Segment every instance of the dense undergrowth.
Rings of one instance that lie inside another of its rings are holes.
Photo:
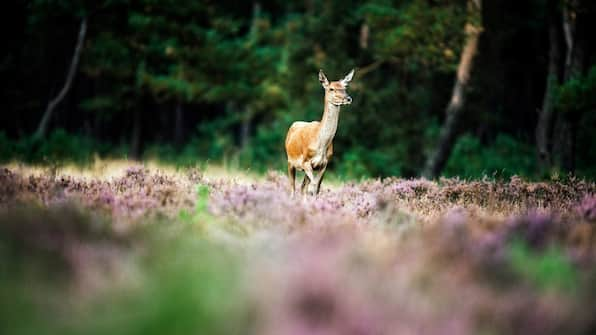
[[[226,166],[232,169],[249,169],[262,174],[271,169],[285,171],[285,154],[282,146],[284,133],[277,132],[269,136],[256,137],[244,150],[233,145],[231,139],[217,139],[207,141],[202,137],[193,137],[184,145],[175,146],[168,144],[147,144],[141,155],[144,160],[152,160],[179,167],[201,166],[206,161]],[[533,147],[504,134],[499,135],[493,143],[481,143],[479,139],[469,134],[465,134],[458,139],[444,172],[444,176],[476,179],[488,176],[492,178],[507,178],[516,175],[535,180],[555,179],[564,174],[558,170],[539,172]],[[23,162],[30,164],[42,164],[48,166],[73,163],[83,167],[88,167],[94,164],[97,159],[129,159],[129,148],[125,141],[119,144],[103,142],[57,129],[45,139],[41,140],[26,136],[19,139],[10,139],[0,130],[0,163]],[[350,148],[340,148],[330,166],[342,180],[349,180],[379,176],[406,176],[420,174],[403,166],[406,160],[395,160],[392,153],[357,146]],[[592,156],[578,157],[576,175],[594,180],[596,172],[592,167]],[[403,150],[397,143],[393,150],[399,151]]]
[[[437,180],[387,178],[325,186],[318,197],[289,197],[286,177],[272,171],[261,180],[213,177],[198,169],[160,170],[137,165],[111,172],[69,173],[59,169],[33,169],[15,166],[0,169],[0,332],[4,334],[379,334],[528,334],[592,334],[596,329],[596,271],[596,184],[580,179],[535,183],[516,177],[501,181],[445,179]]]

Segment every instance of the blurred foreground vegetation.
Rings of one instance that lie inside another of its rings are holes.
[[[322,90],[315,74],[322,68],[334,80],[356,67],[356,76],[349,90],[355,103],[343,108],[335,141],[336,155],[331,170],[345,178],[369,176],[420,176],[430,154],[441,144],[441,132],[466,36],[465,25],[475,25],[481,33],[465,94],[465,106],[455,129],[454,146],[441,174],[449,176],[479,177],[489,175],[541,177],[571,173],[592,178],[596,177],[595,134],[596,51],[588,35],[596,29],[594,3],[586,0],[547,0],[343,1],[194,1],[115,0],[103,1],[38,0],[11,2],[3,11],[15,25],[6,31],[6,51],[0,58],[3,111],[0,116],[0,162],[16,160],[52,164],[63,160],[86,164],[95,156],[122,158],[155,158],[186,166],[209,160],[252,170],[285,169],[283,138],[293,120],[318,120],[322,113]],[[81,39],[80,61],[75,63],[73,81],[45,124],[41,121],[50,102],[63,90],[79,35]],[[540,119],[544,129],[543,150],[536,144]]]
[[[33,169],[24,165],[0,169],[0,334],[277,334],[393,334],[423,329],[425,334],[446,334],[446,330],[459,334],[593,334],[596,324],[593,311],[596,306],[596,184],[577,179],[554,182],[531,183],[516,177],[503,181],[443,179],[439,182],[391,178],[346,183],[324,189],[317,198],[292,199],[287,191],[287,177],[272,171],[265,180],[235,181],[237,176],[215,177],[195,168],[174,170],[114,164],[94,170]]]

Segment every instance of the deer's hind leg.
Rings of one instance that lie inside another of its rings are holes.
[[[292,166],[292,165],[288,163],[288,172],[290,184],[291,195],[294,196],[295,192],[295,182],[296,172],[296,168]]]

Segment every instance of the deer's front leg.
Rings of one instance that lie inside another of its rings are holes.
[[[310,183],[310,180],[306,174],[305,173],[304,178],[301,187],[301,192],[303,195],[306,189]]]
[[[324,165],[323,165],[318,174],[316,178],[316,182],[315,183],[316,187],[315,194],[319,194],[320,190],[321,182],[322,184],[323,177],[325,173],[327,164],[326,164]]]
[[[310,195],[314,195],[316,190],[316,184],[313,173],[313,169],[311,163],[309,162],[304,164],[304,171],[306,176],[309,180],[307,184],[307,193]]]

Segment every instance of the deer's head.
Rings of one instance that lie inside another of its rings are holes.
[[[319,80],[325,90],[325,98],[326,102],[330,103],[337,106],[350,104],[352,102],[352,98],[347,94],[346,89],[349,83],[352,79],[354,74],[354,70],[352,70],[342,79],[337,81],[329,82],[322,70],[319,70]]]

